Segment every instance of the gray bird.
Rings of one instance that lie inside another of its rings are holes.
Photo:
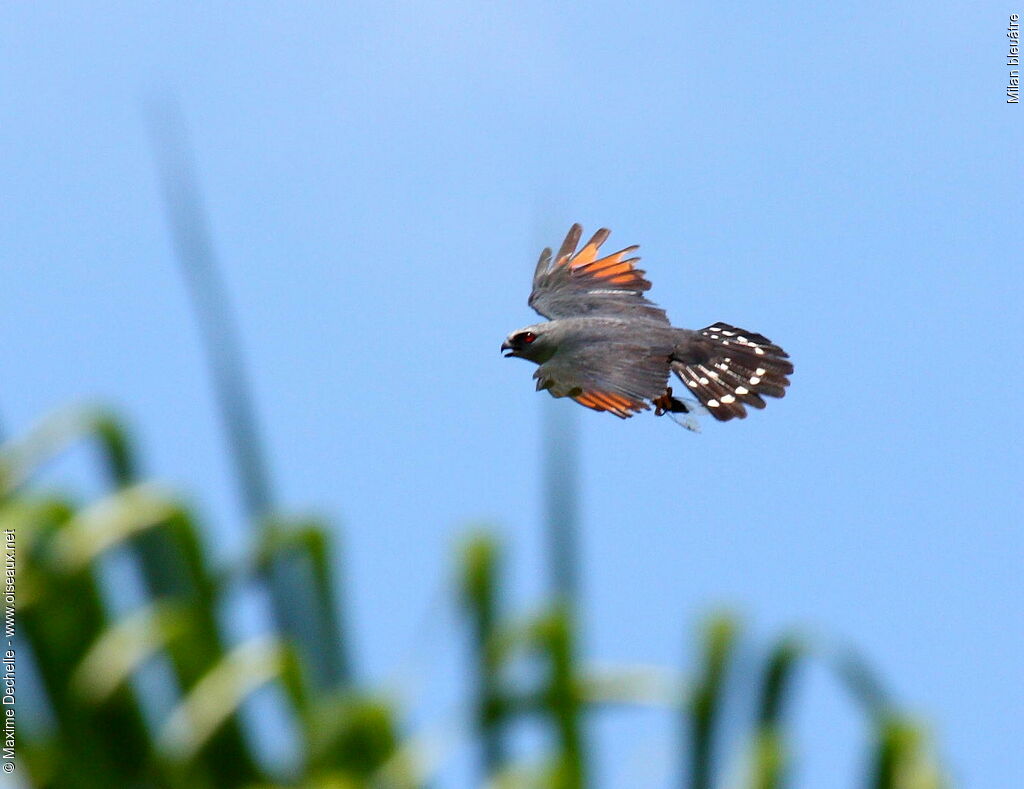
[[[698,429],[692,415],[707,411],[719,421],[747,417],[746,407],[765,408],[764,396],[783,398],[793,366],[784,350],[761,335],[720,322],[698,330],[673,328],[665,312],[643,295],[651,286],[631,255],[639,248],[634,245],[599,259],[599,249],[611,232],[602,228],[577,252],[583,228],[574,223],[554,259],[549,248],[543,250],[535,271],[529,306],[549,320],[511,332],[501,347],[506,356],[528,359],[539,365],[534,374],[537,390],[547,390],[554,398],[569,397],[594,411],[606,411],[624,419],[654,405],[656,415],[669,414],[687,429]],[[674,394],[668,384],[671,370],[699,402]]]

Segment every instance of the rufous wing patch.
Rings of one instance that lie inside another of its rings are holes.
[[[570,268],[577,269],[590,263],[596,260],[599,248],[610,235],[610,231],[606,228],[600,228],[594,235],[569,261]]]
[[[613,254],[578,267],[573,266],[573,275],[592,277],[600,282],[608,283],[622,289],[648,290],[650,286],[643,277],[645,271],[635,268],[635,264],[640,261],[640,257],[627,257],[637,250],[638,246],[631,246]]]
[[[575,278],[591,278],[596,285],[612,286],[616,289],[641,291],[650,289],[650,285],[644,278],[644,271],[636,268],[635,264],[639,262],[640,257],[630,257],[639,247],[635,245],[598,259],[599,248],[610,235],[610,230],[603,228],[598,230],[594,235],[579,251],[575,251],[582,232],[581,227],[577,224],[571,228],[557,255],[555,262],[555,267],[568,266]]]
[[[606,411],[624,419],[650,407],[644,402],[616,393],[591,390],[573,396],[574,400],[580,404],[595,411]]]

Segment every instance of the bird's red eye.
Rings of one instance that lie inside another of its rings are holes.
[[[531,332],[526,332],[522,337],[523,342],[526,344],[530,344],[535,341],[536,335]]]

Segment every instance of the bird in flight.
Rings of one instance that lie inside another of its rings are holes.
[[[654,405],[656,415],[668,414],[687,429],[700,429],[693,416],[707,412],[720,421],[747,417],[746,407],[765,408],[764,396],[783,398],[793,367],[786,352],[762,335],[719,322],[697,330],[673,328],[665,312],[643,295],[651,286],[637,265],[636,245],[599,258],[599,250],[611,232],[602,228],[577,252],[583,228],[574,223],[554,258],[550,249],[544,249],[537,265],[528,304],[548,321],[511,332],[500,347],[507,357],[521,357],[539,365],[534,374],[537,390],[547,390],[554,398],[569,397],[592,410],[608,412],[624,420]],[[671,371],[685,386],[677,396],[669,385]]]

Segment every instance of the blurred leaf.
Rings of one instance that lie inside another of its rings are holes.
[[[433,776],[452,754],[464,744],[467,733],[460,721],[446,723],[442,721],[431,723],[426,731],[404,739],[369,781],[373,786],[388,787],[419,787],[429,785]]]
[[[758,717],[758,724],[762,727],[774,727],[779,723],[784,711],[784,704],[788,696],[791,680],[799,660],[807,651],[803,641],[795,636],[788,636],[781,639],[772,650],[766,662],[762,678]]]
[[[750,777],[749,786],[753,789],[777,789],[782,786],[788,757],[783,744],[781,734],[775,727],[764,727],[755,733],[754,745],[750,768]]]
[[[689,772],[690,779],[689,784],[692,789],[709,789],[714,776],[715,736],[718,719],[724,700],[725,678],[737,641],[738,624],[732,615],[720,614],[709,619],[703,628],[703,653],[702,666],[686,711],[685,724],[690,733],[689,750],[690,757]]]
[[[464,601],[472,610],[487,613],[489,621],[493,621],[494,603],[496,591],[496,576],[499,551],[497,543],[493,537],[481,532],[469,536],[462,547],[459,565],[461,576],[461,588]]]
[[[878,727],[874,758],[874,777],[871,785],[876,789],[940,789],[945,785],[938,767],[927,748],[927,738],[923,728],[906,719],[891,716]]]
[[[176,762],[189,762],[217,730],[253,691],[282,673],[285,659],[278,644],[271,639],[256,639],[241,645],[228,654],[191,689],[184,700],[172,713],[158,735],[158,747],[165,757]]]
[[[779,640],[766,659],[761,679],[756,728],[754,732],[750,771],[750,786],[754,789],[779,789],[783,784],[789,756],[784,735],[783,717],[795,671],[801,658],[806,654],[807,649],[803,641],[795,636],[786,636]]]
[[[157,487],[149,484],[140,484],[107,496],[76,514],[55,538],[51,547],[51,560],[55,569],[68,573],[78,572],[104,552],[140,532],[168,521],[178,510],[178,506]]]
[[[99,408],[77,406],[60,410],[47,416],[23,435],[0,446],[0,498],[10,494],[25,482],[45,464],[69,445],[84,438],[93,438],[97,441],[108,478],[117,484],[125,484],[135,475],[134,464],[125,429],[112,413]]]
[[[300,785],[305,789],[367,789],[366,783],[361,780],[339,772],[324,772],[308,776]],[[265,784],[252,789],[279,789],[279,784]],[[385,786],[379,789],[387,789]]]
[[[579,681],[581,697],[589,707],[625,705],[632,705],[677,708],[686,696],[687,687],[682,679],[659,667],[651,666],[634,666],[599,669],[589,667]]]
[[[301,651],[313,686],[317,688],[335,687],[350,682],[350,668],[346,641],[334,585],[332,568],[338,567],[330,550],[332,542],[326,524],[312,519],[292,521],[277,517],[268,520],[262,534],[260,548],[257,555],[257,568],[269,578],[277,578],[278,595],[272,596],[276,619]]]
[[[475,722],[481,741],[482,781],[503,769],[507,756],[503,728],[506,711],[506,700],[501,688],[500,672],[501,662],[496,636],[498,621],[497,603],[498,591],[497,580],[499,549],[493,538],[482,533],[470,537],[462,547],[459,567],[462,601],[471,622],[475,685],[474,694]]]
[[[552,786],[551,765],[538,766],[523,764],[512,764],[491,778],[486,785],[486,789],[546,789]]]
[[[74,690],[92,703],[102,702],[123,683],[146,661],[172,641],[189,633],[188,613],[180,605],[167,601],[154,603],[118,621],[104,632],[85,655],[75,672],[71,682]]]
[[[834,670],[855,701],[859,703],[868,715],[883,722],[889,714],[890,706],[888,695],[879,679],[868,665],[858,654],[847,646],[833,651],[829,657]]]
[[[395,752],[398,744],[397,730],[393,706],[381,699],[345,694],[326,698],[314,706],[314,723],[310,731],[310,764],[317,770],[331,766],[342,769],[350,775],[365,779],[382,769]]]
[[[200,538],[199,527],[189,510],[176,505],[169,509],[164,520],[147,528],[134,531],[127,544],[140,562],[145,590],[152,599],[175,599],[188,608],[195,635],[187,640],[173,640],[166,646],[177,689],[192,688],[223,659],[225,648],[218,621],[217,605],[223,591],[218,584],[220,578],[211,571],[206,549]],[[237,717],[233,717],[222,725],[206,744],[200,757],[180,778],[191,784],[204,779],[218,785],[237,785],[254,779],[260,774]]]
[[[48,497],[32,498],[24,495],[0,500],[0,531],[14,532],[17,552],[21,559],[15,563],[15,575],[17,590],[15,605],[20,612],[36,603],[43,592],[46,578],[35,558],[45,536],[53,532],[72,517],[74,510],[73,504],[62,499]]]
[[[547,542],[547,558],[550,565],[551,592],[555,603],[575,607],[579,594],[579,496],[577,434],[576,415],[574,409],[566,408],[564,403],[548,401],[544,409],[544,431],[542,477],[543,485],[544,519]]]
[[[567,603],[557,603],[548,614],[538,618],[536,625],[537,638],[548,659],[550,675],[548,685],[543,697],[556,737],[558,756],[552,772],[552,785],[558,789],[578,789],[586,785],[587,775],[583,738],[583,702],[577,672],[577,660],[573,618]]]
[[[87,564],[77,573],[53,572],[51,563],[38,561],[76,516],[70,508],[58,505],[38,512],[49,520],[36,523],[32,530],[36,545],[22,553],[23,565],[19,575],[30,589],[31,604],[19,610],[18,633],[31,643],[31,660],[40,685],[33,702],[43,701],[53,720],[53,730],[46,739],[19,753],[23,759],[35,754],[41,761],[30,762],[28,772],[33,776],[50,776],[55,785],[75,783],[82,773],[104,777],[117,784],[132,784],[152,778],[151,745],[132,687],[118,687],[99,703],[84,698],[73,687],[72,676],[89,648],[109,626],[108,615],[103,604],[95,566]]]
[[[161,101],[150,104],[147,115],[174,250],[191,299],[229,448],[230,459],[234,462],[243,507],[253,527],[259,526],[274,510],[269,471],[251,391],[246,374],[237,325],[229,307],[227,292],[219,271],[208,216],[204,208],[194,161],[181,108],[172,95],[163,95]]]

